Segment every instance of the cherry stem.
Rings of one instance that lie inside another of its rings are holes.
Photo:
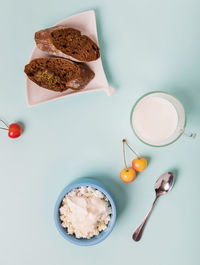
[[[124,162],[126,170],[127,170],[127,167],[125,155],[125,141],[123,139],[123,154]]]
[[[0,129],[6,130],[10,130],[7,128],[0,127]]]
[[[7,128],[8,129],[0,127],[0,129],[4,129],[8,130],[9,128],[9,127],[4,121],[0,119],[0,120]]]
[[[125,139],[123,139],[123,143],[125,143],[131,151],[135,154],[137,158],[141,158],[140,157],[130,146]]]

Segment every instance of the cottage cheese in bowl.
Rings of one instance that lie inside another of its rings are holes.
[[[111,217],[112,211],[110,203],[106,196],[98,190],[92,187],[87,186],[83,186],[74,189],[65,195],[63,199],[59,210],[61,223],[62,227],[66,228],[66,231],[68,234],[75,235],[76,238],[84,238],[89,239],[93,237],[93,236],[97,236],[100,232],[106,229]]]

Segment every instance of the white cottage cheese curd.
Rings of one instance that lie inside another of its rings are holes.
[[[99,234],[101,231],[106,229],[107,225],[110,220],[110,216],[112,212],[110,204],[107,198],[104,194],[97,190],[93,188],[85,186],[74,189],[67,194],[64,198],[61,205],[60,210],[60,218],[62,226],[67,229],[67,234],[74,234],[78,238],[90,238],[94,236]]]

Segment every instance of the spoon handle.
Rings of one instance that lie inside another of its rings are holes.
[[[138,241],[141,239],[145,225],[151,213],[156,201],[157,201],[157,200],[159,196],[156,196],[156,197],[153,203],[151,208],[146,216],[144,220],[141,224],[135,231],[132,237],[133,240]]]

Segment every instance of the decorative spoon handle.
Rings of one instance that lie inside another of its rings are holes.
[[[146,216],[144,220],[138,228],[137,228],[132,237],[133,240],[138,241],[141,239],[145,225],[151,213],[156,201],[157,201],[157,200],[159,196],[156,196],[156,197],[150,210]]]

